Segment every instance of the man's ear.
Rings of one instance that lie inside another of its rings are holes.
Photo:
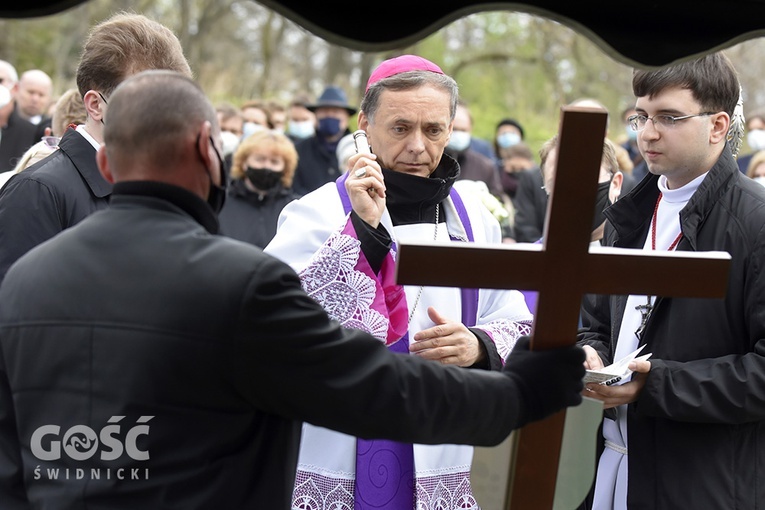
[[[366,115],[363,111],[359,111],[357,119],[357,123],[358,129],[362,130],[366,132],[369,125],[369,121]]]
[[[104,119],[103,103],[97,91],[90,90],[83,96],[83,102],[88,116],[96,121],[100,121]]]
[[[197,140],[197,149],[204,165],[209,170],[214,166],[213,161],[217,159],[214,150],[215,150],[211,140],[212,127],[210,121],[205,121],[201,127],[199,136]]]
[[[96,154],[96,159],[97,165],[101,174],[108,183],[114,184],[114,177],[112,173],[110,168],[108,159],[106,155],[106,148],[103,144],[98,150]]]
[[[618,171],[614,174],[612,179],[609,191],[609,199],[611,203],[615,203],[618,199],[620,197],[623,183],[623,179],[624,177],[622,172]]]
[[[718,112],[712,116],[713,125],[712,126],[712,130],[710,134],[710,143],[715,144],[725,141],[730,125],[730,116],[725,112]]]

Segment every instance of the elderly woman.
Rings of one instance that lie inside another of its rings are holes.
[[[264,248],[275,234],[279,214],[285,205],[300,196],[292,191],[291,186],[298,157],[293,144],[286,136],[279,132],[270,130],[263,130],[253,134],[243,140],[234,154],[231,172],[232,181],[229,187],[227,201],[219,216],[221,234]]]

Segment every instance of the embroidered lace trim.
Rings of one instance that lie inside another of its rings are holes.
[[[517,321],[504,319],[500,319],[484,324],[477,325],[477,327],[486,331],[491,335],[501,359],[505,360],[512,350],[520,337],[526,335],[530,335],[532,327],[532,321],[523,320]]]
[[[314,473],[298,470],[291,508],[295,510],[353,510],[354,481],[350,479],[335,478]],[[416,510],[479,510],[479,506],[472,494],[468,472],[455,473],[424,477],[417,477],[416,482]]]
[[[325,309],[330,317],[338,321],[345,327],[364,330],[379,339],[385,341],[388,329],[388,319],[381,313],[371,308],[376,294],[376,282],[364,272],[355,269],[361,250],[360,240],[336,231],[313,257],[306,268],[299,274],[304,290]]]

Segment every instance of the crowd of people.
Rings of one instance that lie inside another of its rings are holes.
[[[756,469],[765,455],[765,269],[765,117],[753,113],[746,122],[748,154],[737,157],[732,124],[741,121],[739,82],[731,62],[721,52],[633,75],[634,105],[619,113],[624,136],[605,132],[591,244],[639,250],[728,251],[732,266],[725,299],[709,300],[636,296],[585,296],[577,344],[544,351],[530,350],[536,294],[527,290],[450,288],[398,284],[395,276],[400,243],[540,243],[549,199],[558,171],[556,135],[533,154],[519,119],[502,118],[491,142],[473,136],[473,116],[456,83],[438,64],[416,55],[393,56],[374,67],[359,105],[350,103],[344,89],[329,84],[315,100],[299,95],[287,106],[266,100],[213,104],[195,81],[179,40],[167,27],[140,14],[119,13],[93,26],[83,46],[74,87],[54,100],[52,79],[38,68],[21,72],[0,59],[0,508],[14,510],[51,507],[336,509],[479,509],[470,481],[473,445],[496,445],[521,426],[581,402],[583,394],[604,404],[597,473],[582,510],[755,508],[765,497]],[[653,355],[630,366],[635,375],[611,386],[583,382],[585,369],[600,369],[641,346]],[[570,106],[605,110],[597,99],[580,98]],[[354,117],[363,137],[350,132]]]

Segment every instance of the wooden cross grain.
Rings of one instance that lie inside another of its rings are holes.
[[[399,284],[478,288],[535,290],[539,292],[531,337],[533,350],[554,348],[574,344],[576,340],[581,301],[584,294],[628,294],[679,297],[722,298],[725,294],[730,258],[727,253],[659,252],[649,254],[641,250],[606,248],[589,250],[591,227],[604,139],[607,114],[601,110],[571,107],[563,107],[557,149],[558,154],[554,188],[549,199],[543,244],[539,245],[486,245],[459,243],[400,244],[397,262],[397,280]],[[546,419],[528,424],[516,433],[511,475],[505,500],[512,510],[552,510],[565,415],[563,411]]]

